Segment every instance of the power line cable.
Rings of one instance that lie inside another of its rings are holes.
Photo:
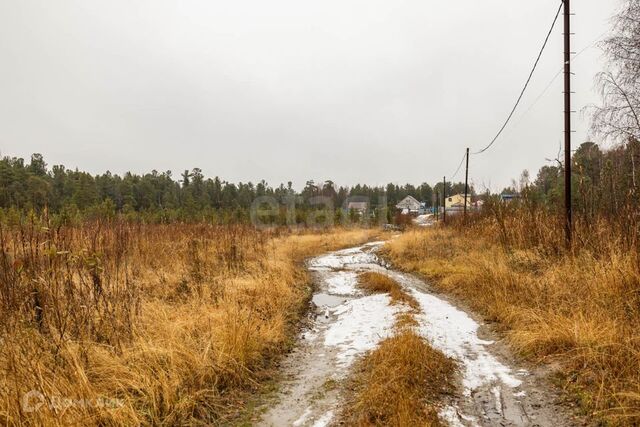
[[[535,99],[529,106],[524,113],[520,114],[518,118],[516,123],[511,127],[511,132],[520,125],[537,104],[547,93],[550,90],[557,79],[564,71],[564,66],[562,66],[552,78],[544,89]],[[589,49],[594,47],[609,31],[608,30],[602,33],[586,46],[575,54],[570,61],[572,62]]]
[[[559,70],[554,76],[549,83],[545,88],[530,106],[520,117],[520,119],[524,118],[533,108],[548,91],[552,86],[556,79],[561,75],[564,70],[564,66],[559,69]],[[609,32],[607,30],[601,34],[589,44],[581,50],[571,58],[571,62],[572,62],[588,49],[591,48],[600,41],[601,38]]]
[[[562,1],[555,16],[551,26],[531,71],[525,84],[515,104],[502,127],[490,143],[485,147],[479,151],[471,153],[475,155],[483,153],[493,145],[505,129],[513,116],[526,91],[535,71],[552,33],[563,7],[564,1]]]
[[[465,152],[456,170],[453,175],[449,178],[449,182],[452,182],[453,180],[460,170],[463,164],[466,157],[466,152]]]

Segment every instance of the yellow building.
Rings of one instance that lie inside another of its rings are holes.
[[[445,204],[446,208],[463,208],[464,206],[464,194],[458,194],[446,198]],[[472,200],[471,195],[467,195],[467,208],[471,207]]]

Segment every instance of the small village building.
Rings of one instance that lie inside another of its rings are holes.
[[[418,200],[411,196],[407,196],[401,201],[395,207],[403,212],[402,213],[414,215],[417,215],[421,213],[424,205],[419,202]]]
[[[465,202],[465,198],[464,194],[459,194],[448,197],[445,202],[446,209],[453,208],[464,208]],[[471,195],[467,195],[467,207],[472,207],[472,199]]]
[[[500,197],[502,202],[508,203],[518,199],[521,197],[517,194],[501,194]]]
[[[347,209],[348,213],[353,211],[359,215],[363,215],[367,212],[368,208],[368,203],[365,201],[350,201],[347,205]]]

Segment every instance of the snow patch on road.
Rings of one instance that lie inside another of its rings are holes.
[[[461,422],[460,417],[456,408],[452,406],[446,406],[441,408],[438,414],[441,420],[445,421],[450,427],[465,427],[465,425]]]
[[[373,253],[363,251],[363,247],[372,247],[372,244],[360,247],[348,249],[331,253],[311,260],[308,265],[310,270],[315,271],[324,271],[334,269],[345,269],[348,265],[359,264],[369,264],[377,262],[377,258]]]
[[[299,418],[291,424],[295,427],[298,427],[304,425],[304,424],[312,413],[312,409],[311,407],[307,407],[305,411],[300,418]]]
[[[464,395],[470,395],[473,390],[484,385],[499,381],[512,388],[518,387],[522,382],[512,374],[511,369],[499,362],[485,347],[493,342],[482,340],[478,337],[477,332],[479,325],[464,312],[456,308],[447,302],[432,295],[412,290],[413,295],[418,301],[424,313],[418,316],[421,335],[428,339],[433,346],[447,355],[461,361],[464,367],[463,378]]]
[[[358,278],[358,274],[354,272],[340,271],[342,272],[328,273],[324,278],[328,293],[334,295],[358,295],[361,293],[357,288]]]
[[[333,419],[334,413],[333,411],[328,411],[327,413],[322,416],[317,420],[314,422],[313,427],[324,427],[328,426],[331,420]]]
[[[374,348],[382,340],[392,335],[395,318],[398,308],[391,305],[389,296],[385,294],[377,294],[349,301],[333,310],[333,314],[338,317],[325,333],[325,346],[338,347],[339,351],[337,356],[338,362],[343,368],[350,365],[356,356]]]

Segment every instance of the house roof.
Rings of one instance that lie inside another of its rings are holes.
[[[519,195],[519,194],[502,194],[499,196],[503,199],[512,199],[521,197]]]
[[[411,196],[407,196],[401,201],[396,205],[396,208],[401,209],[412,209],[416,210],[420,208],[421,205],[420,202],[413,197]]]

